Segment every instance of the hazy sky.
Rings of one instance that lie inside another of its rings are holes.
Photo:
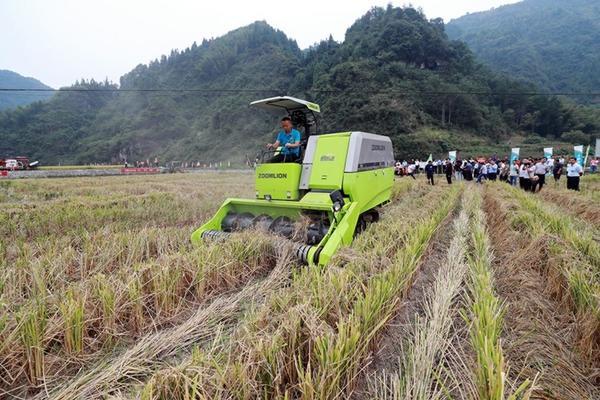
[[[297,41],[302,49],[331,35],[338,41],[343,40],[346,29],[372,6],[405,5],[407,1],[371,0],[348,0],[344,1],[308,0],[295,1],[255,0],[250,1],[200,0],[0,0],[0,69],[9,69],[26,76],[32,76],[53,87],[66,86],[81,78],[101,80],[105,78],[118,82],[119,77],[141,63],[146,63],[175,48],[182,49],[205,38],[217,37],[231,30],[258,20],[264,20]],[[519,0],[412,0],[411,4],[416,7],[422,7],[428,18],[442,17],[446,22],[467,13],[484,10]]]

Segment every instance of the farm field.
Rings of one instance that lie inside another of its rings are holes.
[[[380,221],[358,236],[350,247],[340,250],[328,267],[305,267],[293,258],[291,249],[275,246],[271,238],[259,232],[243,232],[229,240],[192,247],[189,234],[214,213],[226,197],[253,197],[253,175],[227,172],[190,174],[0,181],[0,398],[105,399],[523,399],[600,399],[600,175],[583,178],[581,193],[569,192],[551,182],[535,196],[501,183],[445,185],[428,186],[423,177],[397,179],[392,202],[382,209]]]

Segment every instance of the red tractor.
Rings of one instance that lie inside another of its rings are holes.
[[[23,156],[17,156],[19,157],[7,158],[0,158],[0,170],[29,170],[37,168],[39,165],[39,161],[30,162],[28,158]]]

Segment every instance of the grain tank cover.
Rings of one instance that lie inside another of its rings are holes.
[[[385,136],[362,132],[345,132],[309,137],[303,161],[300,189],[306,190],[315,188],[320,190],[331,189],[329,186],[325,187],[316,181],[320,179],[329,184],[334,180],[336,188],[342,185],[342,179],[345,173],[351,173],[391,167],[395,164],[391,139]],[[343,163],[338,163],[339,159],[343,159]],[[334,141],[333,145],[328,142]]]
[[[353,172],[390,167],[395,163],[392,143],[390,137],[362,132],[352,132],[350,139],[344,172]]]

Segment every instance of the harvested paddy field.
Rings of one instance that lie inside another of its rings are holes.
[[[600,178],[584,177],[580,194],[548,184],[541,193],[529,194],[499,183],[428,186],[422,178],[396,180],[392,202],[382,208],[380,220],[358,235],[350,246],[339,251],[326,267],[307,267],[294,258],[292,249],[257,231],[233,235],[229,240],[192,246],[189,234],[212,216],[226,197],[253,197],[253,175],[229,173],[172,174],[168,175],[0,181],[0,398],[110,399],[600,399]]]

